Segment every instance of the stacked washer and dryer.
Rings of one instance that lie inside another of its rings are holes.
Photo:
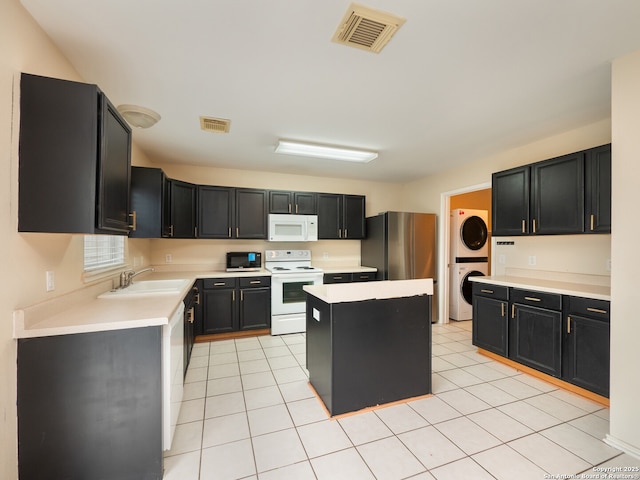
[[[462,209],[451,210],[450,219],[450,272],[449,318],[458,321],[472,319],[472,283],[469,278],[475,276],[488,276],[488,214],[487,210]]]

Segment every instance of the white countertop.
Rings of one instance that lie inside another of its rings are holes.
[[[375,299],[383,299],[407,297],[421,295],[433,295],[433,279],[414,279],[412,280],[393,280],[370,282],[340,283],[336,284],[311,285],[307,285],[303,287],[306,292],[314,296],[327,303],[336,303],[351,302]]]
[[[610,301],[610,287],[608,286],[569,282],[563,281],[504,275],[506,276],[481,276],[469,277],[470,281],[489,284],[526,289],[544,292]]]
[[[378,270],[374,267],[362,266],[342,266],[344,267],[335,266],[325,267],[321,265],[317,265],[323,272],[328,274],[339,273],[354,273],[375,272]]]
[[[170,272],[164,266],[153,272],[143,274],[133,280],[185,279],[189,280],[179,293],[138,297],[96,298],[101,294],[111,289],[113,280],[109,279],[82,289],[27,307],[15,310],[13,314],[14,329],[13,338],[29,338],[145,327],[150,326],[166,325],[191,287],[195,280],[203,278],[270,276],[270,272],[264,269],[248,272],[227,272],[223,270],[189,270],[187,265]],[[356,271],[347,266],[338,271]]]

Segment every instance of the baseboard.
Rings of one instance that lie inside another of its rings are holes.
[[[604,442],[611,446],[628,454],[640,460],[640,448],[633,446],[610,435],[611,434],[606,434],[605,439],[604,437]]]
[[[230,332],[215,334],[198,335],[195,339],[195,343],[203,343],[207,342],[231,339],[252,337],[266,335],[270,335],[270,329],[257,329],[255,330],[240,331],[234,332]]]

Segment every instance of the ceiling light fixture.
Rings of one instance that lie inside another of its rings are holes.
[[[156,124],[162,117],[156,112],[150,109],[135,105],[122,104],[116,108],[131,126],[139,128],[149,128]]]
[[[345,161],[367,163],[378,157],[378,153],[373,151],[359,150],[348,148],[298,142],[286,140],[279,140],[275,151],[276,153],[305,156]]]

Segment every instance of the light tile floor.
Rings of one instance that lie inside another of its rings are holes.
[[[478,354],[471,344],[471,322],[453,322],[447,325],[433,324],[433,396],[335,420],[329,419],[309,388],[305,366],[305,335],[267,336],[196,344],[186,379],[184,398],[172,448],[165,456],[165,480],[308,480],[377,480],[543,479],[553,475],[567,476],[593,472],[593,466],[638,466],[639,461],[607,445],[601,440],[608,431],[609,411],[597,404]]]

